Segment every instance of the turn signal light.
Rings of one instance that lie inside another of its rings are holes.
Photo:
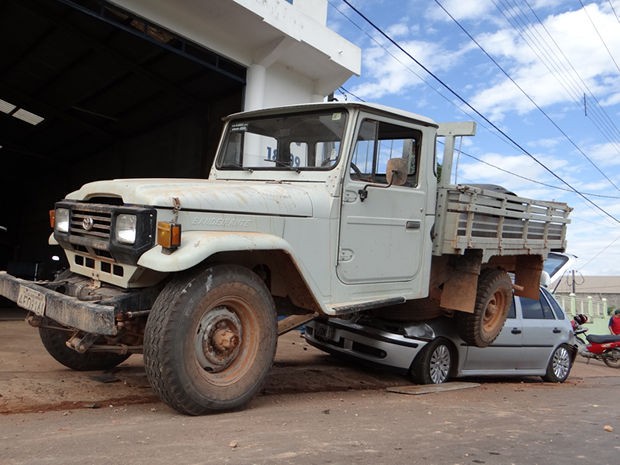
[[[55,227],[55,209],[51,209],[50,211],[49,209],[49,219],[51,228],[54,229]]]
[[[180,224],[164,222],[157,222],[157,244],[161,246],[165,249],[173,250],[179,247],[181,243],[181,226]]]

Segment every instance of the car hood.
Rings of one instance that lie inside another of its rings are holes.
[[[68,195],[66,199],[82,201],[98,201],[104,198],[120,198],[126,204],[146,205],[155,207],[170,208],[175,205],[174,199],[178,199],[181,209],[186,210],[212,211],[284,216],[313,216],[313,207],[309,191],[312,186],[305,187],[296,185],[273,182],[251,182],[217,181],[182,179],[164,179],[125,179],[91,182]]]

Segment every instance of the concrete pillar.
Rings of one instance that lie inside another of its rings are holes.
[[[253,110],[263,108],[264,104],[264,100],[266,80],[266,67],[259,64],[253,64],[247,69],[246,80],[244,110]]]

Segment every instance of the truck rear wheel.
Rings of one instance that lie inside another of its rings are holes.
[[[180,275],[167,284],[158,297],[147,320],[144,343],[144,357],[147,376],[154,390],[166,404],[184,414],[197,415],[239,408],[248,403],[263,385],[274,359],[277,339],[277,325],[275,307],[270,293],[257,275],[244,267],[232,265],[218,265],[212,267]]]
[[[42,343],[49,354],[56,360],[63,365],[71,369],[78,371],[91,371],[111,369],[118,365],[127,359],[132,354],[118,354],[110,352],[90,352],[80,353],[68,347],[66,343],[72,334],[69,330],[56,329],[45,327],[39,327],[39,332]]]
[[[468,344],[480,347],[485,347],[489,345],[497,338],[503,327],[511,304],[512,292],[512,281],[505,271],[497,269],[485,269],[479,275],[475,308],[473,314],[461,312],[457,313],[458,328],[461,338]]]

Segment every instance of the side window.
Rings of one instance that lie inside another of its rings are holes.
[[[550,295],[546,292],[543,292],[552,309],[556,319],[561,320],[567,319],[566,318],[564,312],[558,302]]]
[[[524,319],[556,319],[548,302],[542,292],[541,293],[538,301],[536,300],[520,297],[523,316]]]
[[[415,129],[384,122],[366,119],[360,126],[352,157],[351,178],[370,182],[387,184],[386,177],[386,169],[387,161],[392,158],[403,158],[407,161],[408,173],[407,186],[413,187],[417,186],[417,180],[421,141],[421,132]]]
[[[523,318],[526,319],[543,319],[543,313],[542,308],[539,301],[527,298],[521,297],[520,299],[521,303]]]

